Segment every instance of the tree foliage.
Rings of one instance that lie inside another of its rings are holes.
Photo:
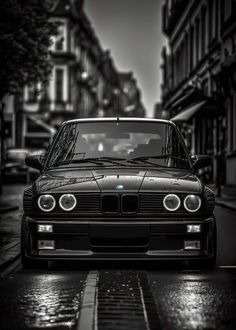
[[[0,99],[8,93],[13,94],[19,91],[23,86],[27,84],[31,85],[40,81],[45,84],[50,76],[52,65],[49,52],[49,48],[51,44],[51,36],[57,32],[57,25],[49,20],[49,5],[51,1],[47,0],[0,0]]]

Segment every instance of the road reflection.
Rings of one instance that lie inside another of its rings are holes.
[[[162,323],[166,324],[166,328],[171,329],[232,329],[236,328],[236,273],[232,275],[226,272],[216,271],[215,272],[194,274],[154,273],[150,273],[150,283],[154,298],[157,305],[161,312],[162,318]]]

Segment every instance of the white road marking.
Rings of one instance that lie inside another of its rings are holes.
[[[140,284],[139,278],[138,277],[138,282],[140,293],[142,305],[143,309],[144,317],[147,329],[148,330],[150,330],[150,326],[149,324],[147,312],[145,303],[143,293],[142,288]]]

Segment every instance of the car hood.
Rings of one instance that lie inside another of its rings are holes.
[[[196,175],[189,171],[176,169],[151,169],[117,168],[110,169],[107,168],[103,169],[94,169],[90,170],[80,169],[58,169],[48,171],[38,178],[35,184],[38,193],[68,192],[72,193],[79,192],[134,192],[167,192],[200,193],[202,186]]]

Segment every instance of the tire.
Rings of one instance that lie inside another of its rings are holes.
[[[28,248],[28,233],[25,218],[25,216],[22,217],[21,230],[21,263],[23,267],[24,268],[28,269],[35,268],[44,268],[47,266],[47,262],[39,260],[34,260],[26,256],[26,252]]]

